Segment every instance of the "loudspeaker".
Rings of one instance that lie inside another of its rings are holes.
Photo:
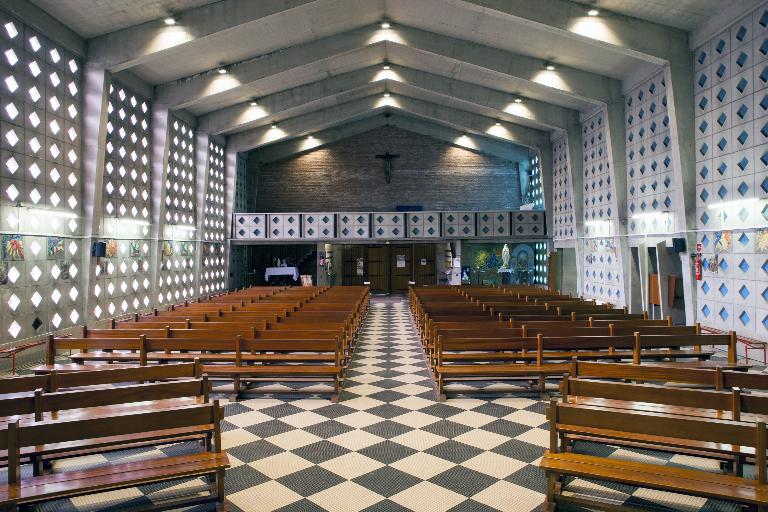
[[[95,257],[106,257],[106,242],[95,242],[92,246],[92,250],[91,255]]]
[[[673,246],[674,252],[679,253],[686,252],[686,240],[683,238],[674,238],[672,239],[673,243]]]

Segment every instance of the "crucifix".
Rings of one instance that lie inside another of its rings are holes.
[[[392,154],[388,151],[384,154],[375,155],[376,158],[384,159],[385,163],[385,181],[388,185],[391,181],[392,169],[392,161],[400,157],[400,154]]]

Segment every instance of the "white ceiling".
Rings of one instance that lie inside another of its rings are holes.
[[[725,9],[735,0],[597,0],[597,6],[608,10],[660,24],[691,31],[704,22],[710,17],[718,14]]]
[[[284,92],[292,94],[294,88],[386,62],[450,79],[451,87],[468,89],[470,83],[511,97],[519,95],[566,113],[589,111],[620,87],[613,87],[621,80],[650,73],[664,62],[652,53],[606,42],[501,11],[527,8],[528,4],[504,0],[30,0],[87,39],[100,36],[89,49],[122,48],[121,42],[135,44],[124,52],[126,65],[108,69],[124,69],[156,88],[157,100],[200,116],[246,105],[250,100]],[[401,96],[458,112],[463,111],[545,132],[556,126],[509,115],[465,94],[433,91],[404,82],[391,81],[352,85],[312,100],[296,102],[280,113],[281,118],[296,118],[383,91],[384,87]],[[756,0],[570,0],[577,4],[596,4],[608,18],[612,12],[690,31],[736,3]],[[557,62],[559,82],[552,85],[541,80],[544,60]],[[395,38],[378,38],[378,22],[385,17],[393,21]],[[222,128],[223,133],[234,134],[268,123],[270,116],[259,121]],[[228,3],[197,11],[198,21],[185,24],[184,11],[221,1]],[[178,13],[180,22],[176,27],[164,27],[160,20],[169,12]],[[253,6],[264,6],[269,15],[237,16]],[[226,77],[216,77],[214,70],[224,63],[232,72]],[[163,46],[157,42],[172,36],[179,36],[182,43]],[[212,78],[235,82],[233,86],[217,88]],[[211,10],[221,14],[210,29]],[[540,0],[547,6],[559,5],[566,12],[562,3]],[[679,42],[681,32],[661,29],[657,33],[676,33]],[[140,29],[118,32],[123,29],[143,24]]]
[[[35,4],[68,26],[84,38],[90,38],[110,32],[164,17],[170,11],[175,12],[217,2],[218,0],[30,0]]]

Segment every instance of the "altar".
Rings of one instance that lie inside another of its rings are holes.
[[[294,281],[298,281],[299,277],[299,271],[297,267],[267,267],[265,273],[265,281],[269,282],[270,278],[275,277],[291,277]]]

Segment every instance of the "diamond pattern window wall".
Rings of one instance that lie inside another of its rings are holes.
[[[554,230],[553,236],[555,240],[562,239],[574,239],[576,235],[573,199],[568,150],[568,137],[564,135],[552,142],[553,152],[553,208]]]
[[[100,227],[100,235],[107,244],[107,257],[94,261],[89,309],[89,317],[94,320],[102,320],[152,308],[151,286],[152,256],[150,235],[151,231],[151,105],[149,101],[117,82],[110,84],[107,111],[105,158],[102,192],[102,221]]]
[[[734,330],[744,337],[768,341],[768,216],[768,63],[768,26],[764,23],[768,16],[768,8],[764,3],[758,9],[746,15],[694,51],[694,91],[696,170],[696,217],[697,241],[702,244],[703,279],[697,282],[697,320],[703,325],[723,330]]]
[[[168,164],[164,174],[163,194],[164,200],[164,218],[160,220],[165,224],[159,250],[160,263],[158,276],[156,304],[165,304],[194,297],[197,291],[195,264],[198,237],[196,227],[196,190],[195,144],[194,129],[188,124],[177,117],[171,116],[170,138]]]
[[[24,24],[0,11],[0,228],[3,233],[0,237],[0,303],[0,340],[12,342],[81,324],[84,295],[81,285],[82,266],[80,160],[82,64],[74,55]]]
[[[226,257],[224,240],[225,236],[225,212],[224,208],[225,194],[225,179],[224,146],[213,141],[209,141],[208,154],[208,171],[204,210],[204,240],[202,245],[200,287],[200,294],[204,295],[225,290],[226,285],[225,268],[225,261]]]
[[[613,179],[612,160],[608,152],[607,137],[607,109],[603,109],[582,123],[583,165],[584,178],[583,185],[585,235],[583,252],[584,262],[583,268],[584,296],[621,306],[626,302],[623,293],[623,275],[619,242],[612,232],[613,222],[617,217],[617,204]]]

